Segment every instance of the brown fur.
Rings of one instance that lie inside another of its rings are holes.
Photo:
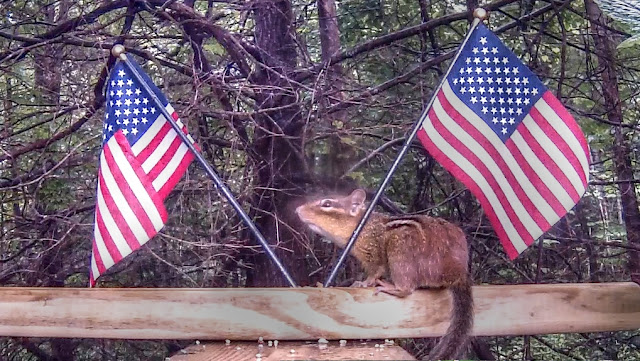
[[[445,335],[429,355],[429,359],[447,359],[456,358],[465,350],[473,320],[473,305],[468,267],[468,248],[464,232],[458,227],[442,219],[425,216],[394,217],[378,213],[373,213],[358,238],[351,252],[361,263],[367,275],[365,282],[356,282],[360,286],[371,286],[378,285],[377,292],[383,292],[400,297],[408,296],[418,287],[440,287],[449,289],[452,296],[453,309],[450,327]],[[358,189],[349,196],[319,199],[305,203],[296,209],[297,216],[315,232],[327,237],[340,247],[344,247],[364,213],[366,196],[363,190]],[[393,283],[386,282],[381,279],[387,273]]]

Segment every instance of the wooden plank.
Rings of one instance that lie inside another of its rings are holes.
[[[260,351],[257,342],[234,342],[228,345],[222,342],[198,344],[190,346],[168,360],[173,361],[234,361],[257,360],[256,354],[260,353],[262,361],[303,360],[316,360],[320,361],[337,360],[381,360],[408,361],[416,359],[399,346],[386,346],[382,343],[383,347],[375,347],[375,341],[365,342],[357,342],[349,341],[346,346],[339,346],[338,342],[331,342],[323,349],[319,348],[317,342],[280,342],[278,347],[269,347],[265,344]]]
[[[440,290],[421,290],[403,300],[384,294],[374,295],[372,289],[333,288],[205,289],[132,289],[13,288],[0,288],[0,336],[148,339],[252,340],[262,336],[266,339],[291,340],[404,338],[438,336],[448,327],[450,304],[448,293]],[[474,286],[475,312],[474,335],[513,335],[624,330],[640,328],[640,287],[633,283],[592,284]]]

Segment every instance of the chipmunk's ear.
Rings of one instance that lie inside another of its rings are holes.
[[[350,211],[351,215],[355,216],[360,210],[362,208],[364,208],[364,203],[366,199],[366,192],[362,189],[357,189],[352,192],[350,196],[351,202],[351,207]]]

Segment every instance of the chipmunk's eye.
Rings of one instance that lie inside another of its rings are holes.
[[[326,208],[332,207],[332,201],[328,199],[324,199],[326,200],[322,200],[320,204],[321,207]]]

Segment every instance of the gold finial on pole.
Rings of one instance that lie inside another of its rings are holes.
[[[112,47],[111,52],[114,57],[119,58],[122,60],[125,60],[126,58],[125,51],[125,47],[124,46],[120,44],[117,44]]]
[[[473,15],[475,19],[476,18],[482,21],[486,20],[488,17],[488,13],[484,8],[478,7],[473,11]]]

